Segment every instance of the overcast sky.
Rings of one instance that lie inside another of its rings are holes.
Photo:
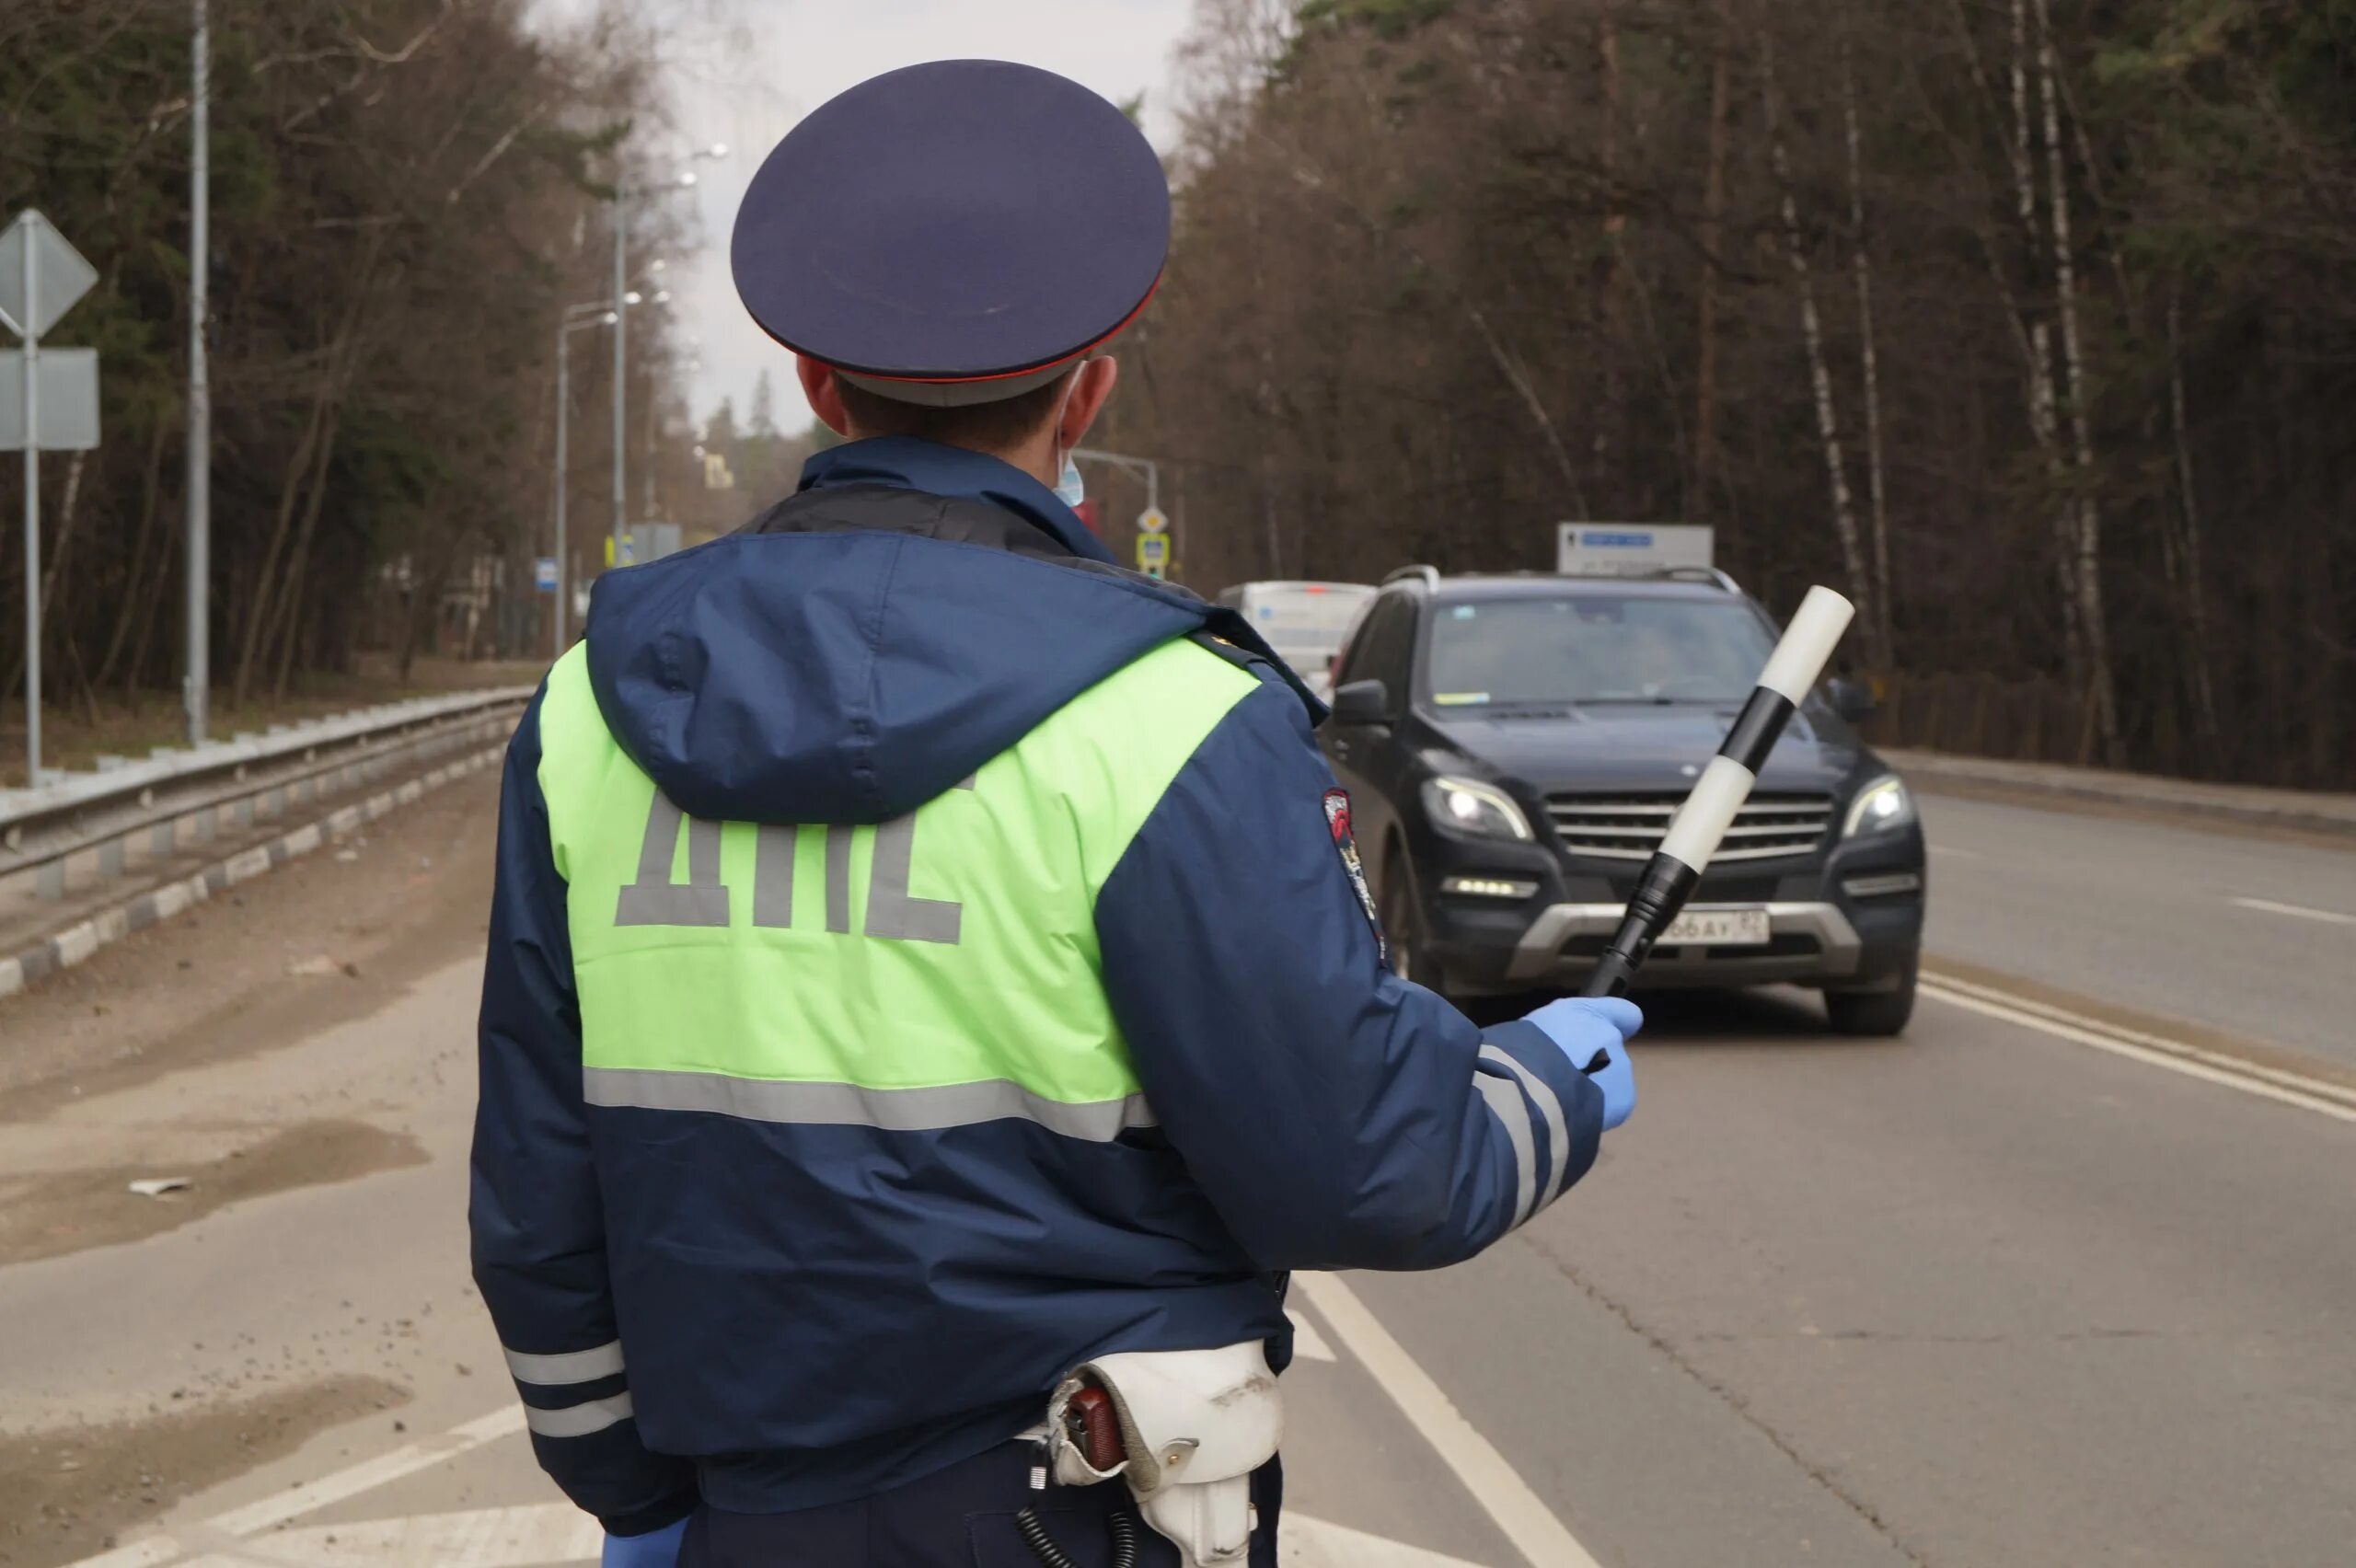
[[[694,205],[705,242],[699,253],[672,265],[665,273],[683,330],[697,339],[703,367],[691,390],[699,419],[732,397],[741,415],[762,368],[774,373],[780,425],[796,429],[806,416],[786,356],[745,316],[728,274],[727,241],[745,187],[768,150],[804,113],[852,85],[899,66],[943,58],[988,57],[1022,61],[1067,75],[1116,101],[1147,93],[1146,126],[1156,144],[1167,148],[1173,136],[1165,87],[1171,51],[1192,11],[1192,0],[641,0],[649,15],[676,12],[680,19],[664,44],[677,142],[683,148],[725,142],[728,158],[694,165],[701,179],[693,194],[668,198]],[[589,10],[594,0],[541,0],[543,14],[560,18]]]

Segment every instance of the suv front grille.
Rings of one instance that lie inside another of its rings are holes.
[[[1682,797],[1677,794],[1649,794],[1601,797],[1558,795],[1548,798],[1548,814],[1557,835],[1572,853],[1593,858],[1643,861],[1657,848]],[[1828,794],[1754,794],[1740,807],[1714,863],[1756,860],[1807,854],[1819,846],[1829,827],[1833,802]]]

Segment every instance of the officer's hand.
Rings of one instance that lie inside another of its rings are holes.
[[[687,1523],[683,1519],[673,1525],[643,1535],[625,1537],[606,1535],[601,1559],[602,1568],[676,1568]]]
[[[1639,1032],[1644,1018],[1634,1003],[1617,997],[1595,998],[1574,997],[1556,1000],[1530,1014],[1524,1020],[1534,1025],[1564,1050],[1574,1065],[1584,1070],[1600,1052],[1608,1058],[1604,1065],[1588,1074],[1604,1097],[1604,1130],[1615,1129],[1628,1120],[1637,1100],[1631,1059],[1623,1043]]]

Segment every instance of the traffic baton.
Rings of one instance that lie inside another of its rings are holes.
[[[1585,984],[1581,995],[1591,997],[1623,996],[1657,938],[1673,923],[1715,852],[1796,707],[1807,698],[1854,614],[1851,601],[1827,587],[1812,586],[1771,656],[1727,739],[1669,824],[1666,835],[1638,880],[1621,924]],[[1598,1071],[1605,1059],[1600,1056],[1585,1070]]]

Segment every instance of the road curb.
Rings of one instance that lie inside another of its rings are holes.
[[[441,787],[501,761],[506,750],[504,742],[444,765],[264,842],[253,846],[102,910],[0,961],[0,1001],[59,972],[85,962],[103,948],[167,920],[236,885],[251,881],[337,840]]]
[[[1911,780],[1934,792],[1942,785],[1990,794],[2103,804],[2175,814],[2196,819],[2356,838],[2356,796],[2213,784],[2056,765],[2021,763],[1902,749],[1880,749],[1880,754]]]

